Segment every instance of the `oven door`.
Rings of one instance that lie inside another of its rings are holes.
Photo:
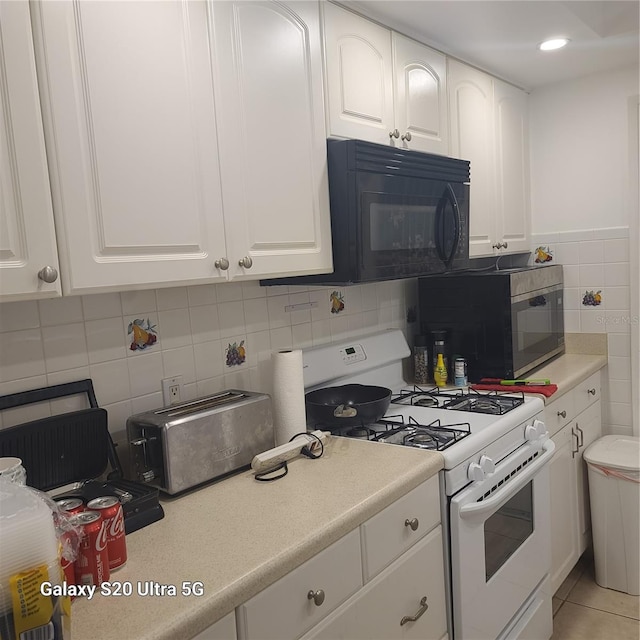
[[[450,512],[452,588],[454,637],[459,640],[497,637],[513,619],[550,570],[550,530],[549,517],[550,505],[548,463],[553,453],[554,443],[546,435],[534,442],[528,442],[498,464],[495,471],[482,480],[474,482],[450,500]]]
[[[445,181],[363,173],[357,173],[359,244],[362,280],[374,280],[432,274],[466,267],[468,262],[468,185],[452,183]]]
[[[513,355],[513,374],[516,378],[564,350],[563,290],[563,286],[559,284],[532,293],[519,295],[511,299],[512,345]]]

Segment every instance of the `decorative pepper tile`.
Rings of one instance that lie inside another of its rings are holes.
[[[536,256],[534,262],[537,263],[545,263],[553,260],[553,254],[549,247],[540,246],[535,249]]]
[[[602,303],[602,299],[601,290],[596,291],[598,292],[590,291],[585,291],[582,301],[582,305],[587,306],[597,306]]]
[[[231,367],[241,365],[245,362],[246,356],[245,341],[241,340],[239,344],[237,342],[229,343],[226,349],[226,366]]]
[[[342,312],[345,308],[344,297],[342,293],[336,290],[331,293],[330,295],[331,309],[331,313],[336,314]]]
[[[157,343],[158,336],[155,324],[152,324],[151,320],[149,317],[145,318],[134,318],[128,325],[127,332],[129,343],[129,349],[132,351],[142,351],[152,347]]]

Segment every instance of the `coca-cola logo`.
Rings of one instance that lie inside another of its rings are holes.
[[[125,526],[122,509],[116,514],[113,518],[108,521],[108,539],[115,539],[119,538],[125,534]]]
[[[100,530],[96,538],[96,550],[100,552],[104,550],[107,546],[108,538],[107,527],[104,521],[101,526]]]

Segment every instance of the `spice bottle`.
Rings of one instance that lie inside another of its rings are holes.
[[[417,384],[425,384],[429,382],[427,337],[425,336],[415,336],[414,341],[414,382]]]
[[[444,387],[447,382],[448,373],[444,362],[444,358],[442,353],[438,353],[436,365],[434,371],[434,378],[436,386],[440,387]]]
[[[449,372],[449,363],[447,351],[448,351],[446,342],[447,332],[443,330],[432,331],[433,346],[432,349],[432,369],[434,380],[435,382],[435,372],[437,365],[438,356],[440,353],[443,357],[444,368]]]

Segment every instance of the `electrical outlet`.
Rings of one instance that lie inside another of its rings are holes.
[[[182,376],[169,377],[171,378],[162,379],[162,384],[163,400],[165,407],[181,401],[183,383],[182,382]]]

